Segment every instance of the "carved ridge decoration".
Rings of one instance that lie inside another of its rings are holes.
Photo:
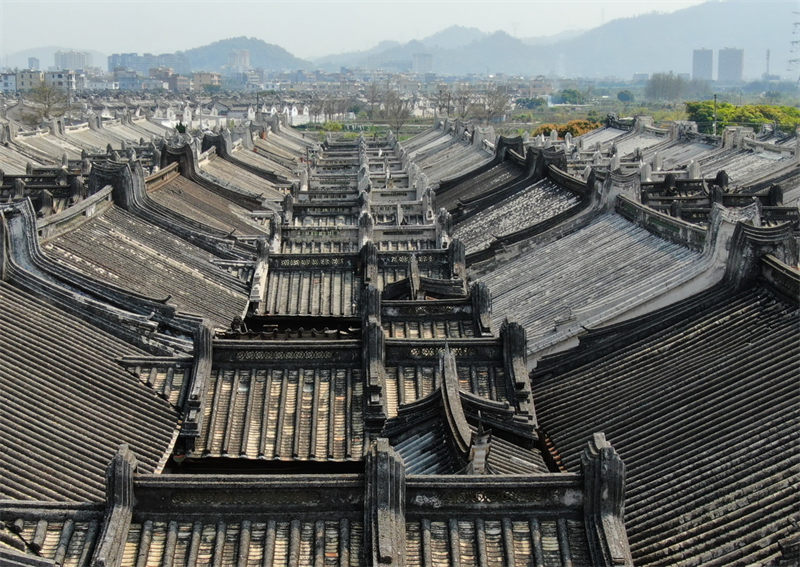
[[[447,302],[429,301],[423,304],[416,302],[412,302],[406,303],[401,300],[392,303],[383,302],[382,307],[382,317],[387,320],[391,320],[395,318],[414,317],[427,317],[439,315],[462,315],[466,318],[469,318],[473,312],[472,304],[464,302],[459,304],[451,302]]]
[[[270,269],[280,270],[282,269],[289,270],[295,268],[319,268],[326,267],[349,268],[355,267],[357,261],[356,256],[332,256],[322,255],[302,257],[282,256],[274,255],[269,258],[269,265]]]
[[[214,353],[214,363],[229,362],[269,362],[273,361],[277,363],[294,360],[299,361],[315,360],[323,362],[348,363],[358,364],[360,360],[360,349],[349,346],[313,345],[305,345],[301,347],[292,348],[288,345],[283,343],[275,343],[268,345],[238,346],[222,346],[215,342]]]
[[[357,506],[361,504],[361,495],[354,492],[333,496],[330,487],[315,488],[304,487],[300,490],[291,490],[284,488],[277,490],[258,490],[254,487],[244,492],[233,492],[223,489],[216,490],[190,491],[181,491],[173,494],[163,503],[171,507],[205,506],[264,506],[272,508],[277,512],[293,506],[303,509],[309,500],[315,502],[318,507],[324,502],[326,507],[330,507],[331,518],[338,517],[343,507]]]
[[[297,475],[289,477],[260,476],[254,477],[241,476],[232,481],[225,479],[221,481],[192,480],[179,475],[137,477],[135,485],[137,506],[156,512],[189,513],[199,509],[204,511],[213,505],[217,510],[226,511],[257,510],[260,515],[284,514],[287,510],[301,511],[311,504],[319,511],[331,513],[331,517],[356,515],[363,504],[363,480],[353,475],[337,475],[335,481],[327,478]]]
[[[378,265],[381,267],[396,265],[406,265],[411,263],[411,256],[415,254],[417,262],[420,267],[440,266],[445,264],[448,258],[447,251],[444,250],[440,252],[426,251],[423,253],[415,253],[411,252],[403,253],[390,253],[378,252]]]
[[[235,351],[235,360],[277,360],[333,360],[336,358],[333,352],[324,350],[318,351],[283,351],[273,352],[261,350],[251,350],[247,351]]]
[[[502,346],[498,344],[478,345],[460,344],[451,342],[447,345],[444,343],[423,345],[416,341],[405,341],[401,339],[391,339],[386,342],[387,360],[404,360],[437,359],[447,348],[459,361],[464,360],[493,361],[502,364]],[[402,342],[411,343],[413,344],[398,344]],[[426,341],[430,343],[434,341]]]

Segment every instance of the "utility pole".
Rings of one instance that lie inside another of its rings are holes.
[[[717,94],[714,94],[714,104],[713,125],[713,135],[716,136],[717,134]]]

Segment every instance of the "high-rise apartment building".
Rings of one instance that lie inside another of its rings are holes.
[[[734,48],[725,48],[718,51],[718,69],[717,80],[721,83],[740,83],[743,79],[743,50]]]
[[[66,51],[59,51],[54,54],[55,67],[59,70],[70,70],[85,69],[91,66],[92,62],[91,54],[87,52],[70,50]]]
[[[713,49],[695,49],[693,52],[692,79],[697,80],[709,81],[713,80]]]

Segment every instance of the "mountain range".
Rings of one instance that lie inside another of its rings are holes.
[[[712,1],[666,14],[656,13],[614,20],[590,30],[568,32],[549,37],[518,39],[504,32],[486,33],[474,28],[452,27],[426,38],[402,44],[395,43],[366,51],[332,55],[313,60],[319,67],[330,70],[346,67],[385,68],[391,70],[412,69],[414,53],[429,53],[432,58],[432,71],[444,74],[486,74],[497,73],[533,75],[544,74],[578,77],[630,77],[635,73],[673,72],[678,73],[691,72],[693,50],[699,48],[719,49],[732,46],[744,50],[744,76],[758,78],[766,69],[766,51],[770,50],[772,73],[786,74],[793,36],[796,6],[784,0],[728,0]]]
[[[504,73],[510,75],[555,75],[567,77],[610,77],[630,78],[634,73],[674,72],[691,73],[692,50],[699,48],[719,49],[729,47],[744,49],[744,78],[756,78],[766,71],[766,53],[770,50],[770,72],[786,76],[791,54],[796,6],[785,0],[712,0],[705,3],[666,14],[656,13],[614,20],[587,31],[574,30],[554,35],[520,39],[501,31],[488,33],[473,27],[452,26],[430,36],[406,42],[384,41],[367,50],[328,55],[310,61],[298,58],[281,47],[256,38],[234,37],[184,51],[193,70],[219,71],[226,63],[230,50],[249,49],[251,66],[272,71],[310,69],[337,71],[342,67],[395,71],[412,70],[415,55],[428,54],[432,72],[447,75],[486,74]],[[3,63],[10,67],[25,67],[29,56],[39,57],[44,68],[52,64],[52,53],[60,48],[52,47],[10,54]],[[94,65],[103,66],[105,55],[94,52]]]

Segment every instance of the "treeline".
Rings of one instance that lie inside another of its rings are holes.
[[[726,126],[736,125],[749,126],[757,128],[762,124],[772,124],[784,132],[791,133],[800,125],[800,109],[791,106],[769,105],[736,105],[726,102],[718,102],[716,111],[718,132]],[[713,132],[714,114],[714,100],[709,100],[685,103],[688,119],[697,123],[701,132],[709,133]]]
[[[672,101],[690,98],[705,98],[711,94],[711,88],[708,82],[699,80],[688,80],[685,78],[671,73],[656,73],[652,75],[646,84],[645,89],[645,97],[650,100],[659,101]]]

